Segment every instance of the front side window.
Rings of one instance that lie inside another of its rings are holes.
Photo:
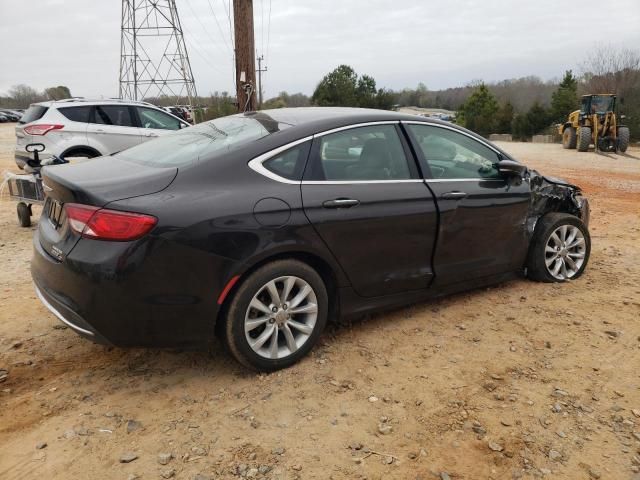
[[[427,125],[408,124],[408,127],[422,155],[422,159],[427,165],[432,177],[438,179],[501,178],[495,164],[499,161],[498,154],[487,146],[468,136],[450,129]]]
[[[396,129],[394,125],[384,124],[364,127],[358,127],[326,135],[319,138],[319,159],[315,163],[312,173],[313,180],[344,181],[406,180],[411,178],[411,173],[406,155]]]
[[[137,107],[138,115],[140,119],[140,123],[143,128],[175,130],[179,130],[181,127],[181,122],[176,118],[154,109],[142,107]]]
[[[117,126],[131,127],[135,126],[131,116],[130,108],[126,105],[99,105],[95,107],[95,119],[94,123],[99,124]]]

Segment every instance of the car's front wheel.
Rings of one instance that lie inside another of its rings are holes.
[[[530,247],[527,265],[527,276],[534,280],[546,282],[561,282],[578,278],[584,271],[588,262],[591,247],[590,236],[587,228],[581,220],[575,216],[563,213],[551,213],[544,216],[538,221]]]
[[[307,354],[316,342],[327,322],[328,306],[328,298],[326,286],[318,273],[308,265],[296,260],[278,260],[264,266],[252,273],[242,282],[229,305],[225,321],[225,338],[230,351],[239,362],[248,367],[263,371],[271,371],[290,366]]]

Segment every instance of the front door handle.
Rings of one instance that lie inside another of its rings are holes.
[[[151,132],[145,134],[146,137],[158,137],[158,134]]]
[[[348,208],[356,206],[360,203],[359,200],[354,199],[342,198],[332,200],[328,200],[322,203],[324,208]]]
[[[441,198],[444,199],[453,199],[453,200],[466,198],[468,195],[467,193],[458,191],[451,191],[453,192],[448,192],[443,194]]]

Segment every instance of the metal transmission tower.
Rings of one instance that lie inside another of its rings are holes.
[[[183,99],[191,106],[197,95],[194,81],[181,26],[176,7],[175,0],[122,0],[121,43],[120,84],[119,96],[124,99],[139,100],[166,95],[175,97],[179,105]]]

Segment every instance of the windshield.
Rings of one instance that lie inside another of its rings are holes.
[[[594,95],[591,100],[591,113],[595,113],[602,114],[613,110],[613,104],[614,98],[609,96],[604,96]]]
[[[146,142],[116,154],[119,158],[136,163],[157,167],[172,167],[185,166],[193,163],[214,153],[223,153],[280,130],[288,126],[277,122],[267,115],[259,113],[251,116],[234,115],[209,121],[166,135],[154,140]]]

